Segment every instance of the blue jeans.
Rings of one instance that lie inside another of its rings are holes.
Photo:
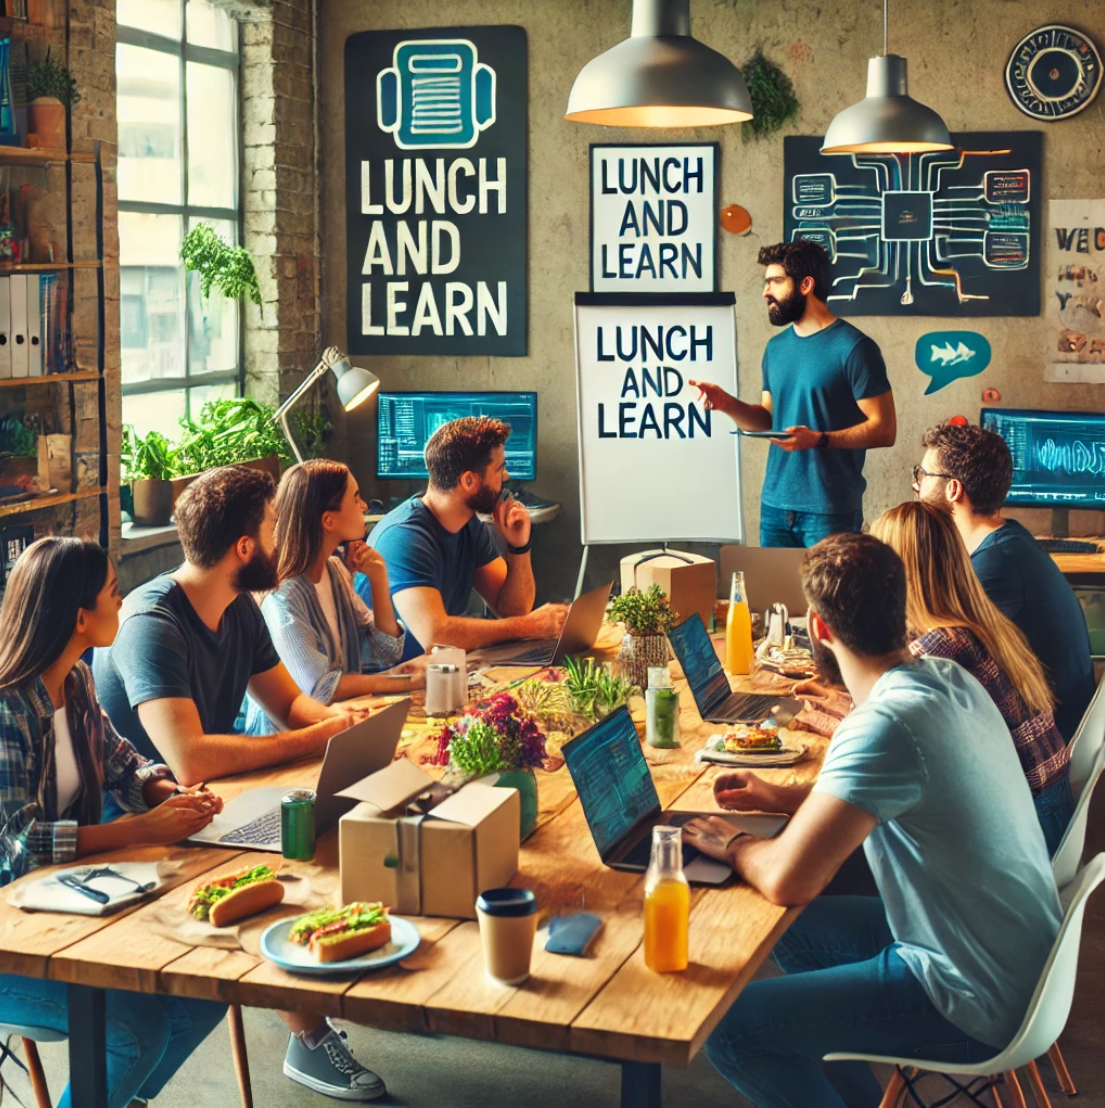
[[[816,899],[776,944],[773,955],[786,976],[754,982],[747,986],[706,1043],[706,1054],[718,1071],[759,1108],[878,1108],[882,1094],[877,1080],[866,1062],[822,1063],[823,1055],[844,1051],[969,1062],[992,1058],[998,1051],[971,1038],[938,1012],[896,950],[880,898],[841,896]]]
[[[107,990],[106,995],[106,1031],[108,1108],[126,1108],[135,1097],[154,1099],[200,1043],[223,1018],[227,1005],[208,1001]],[[0,1022],[42,1027],[68,1032],[67,985],[58,981],[34,979],[15,975],[0,975]],[[68,1086],[56,1108],[70,1108],[70,1094]],[[84,1075],[70,1075],[81,1081]]]
[[[784,510],[765,504],[761,504],[760,547],[788,547],[795,548],[810,547],[830,535],[842,532],[860,532],[864,521],[862,511],[828,514],[813,513]]]
[[[1054,782],[1033,798],[1038,818],[1044,834],[1049,855],[1053,857],[1061,842],[1071,818],[1075,807],[1069,775],[1065,775],[1062,779]]]

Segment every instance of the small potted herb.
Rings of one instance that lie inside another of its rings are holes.
[[[643,592],[634,587],[610,601],[607,611],[608,620],[622,623],[626,631],[618,656],[619,670],[632,684],[642,688],[646,687],[648,667],[666,665],[670,654],[665,632],[678,620],[678,615],[672,610],[666,593],[654,583]]]
[[[167,439],[156,431],[151,431],[144,439],[136,435],[132,427],[125,426],[123,430],[121,461],[124,481],[133,485],[133,519],[137,526],[165,526],[170,523],[173,505],[173,487],[172,480],[175,464],[175,452]]]
[[[28,112],[28,129],[35,135],[39,148],[66,149],[66,111],[81,100],[81,94],[67,68],[54,60],[49,49],[42,61],[30,61],[27,66]]]
[[[622,675],[616,675],[609,664],[597,663],[594,658],[580,660],[570,657],[565,660],[565,672],[564,687],[567,691],[573,711],[591,723],[603,718],[618,707],[627,703],[630,696],[639,694],[640,690],[631,680]]]

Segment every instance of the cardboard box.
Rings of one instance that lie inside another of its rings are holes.
[[[621,587],[623,593],[635,585],[643,592],[652,584],[657,584],[668,595],[673,609],[682,621],[697,611],[708,630],[711,626],[714,603],[717,593],[715,561],[700,555],[676,551],[648,550],[624,557],[621,561]]]
[[[516,790],[471,783],[444,800],[426,816],[409,813],[409,802],[432,786],[433,778],[403,758],[338,794],[359,801],[356,807],[341,817],[339,827],[341,901],[382,901],[400,914],[476,919],[475,901],[482,890],[506,886],[517,874],[520,830],[520,799]]]

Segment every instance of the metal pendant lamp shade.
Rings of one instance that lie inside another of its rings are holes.
[[[631,37],[590,61],[577,76],[570,93],[565,119],[609,126],[675,128],[710,126],[741,122],[753,118],[751,100],[741,71],[726,58],[690,36],[689,0],[634,0]]]

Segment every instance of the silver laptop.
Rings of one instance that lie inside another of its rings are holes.
[[[328,741],[316,789],[315,819],[316,835],[321,835],[337,824],[339,817],[356,805],[356,801],[335,795],[361,779],[388,766],[393,759],[411,702],[404,699],[333,736]],[[281,799],[295,786],[281,785],[249,789],[226,803],[222,812],[202,831],[191,837],[190,841],[235,848],[279,852],[281,848]]]
[[[580,596],[571,604],[559,639],[532,640],[525,643],[510,643],[479,651],[479,656],[485,663],[497,665],[536,666],[561,665],[567,656],[585,652],[594,646],[602,626],[613,582],[608,583]]]

